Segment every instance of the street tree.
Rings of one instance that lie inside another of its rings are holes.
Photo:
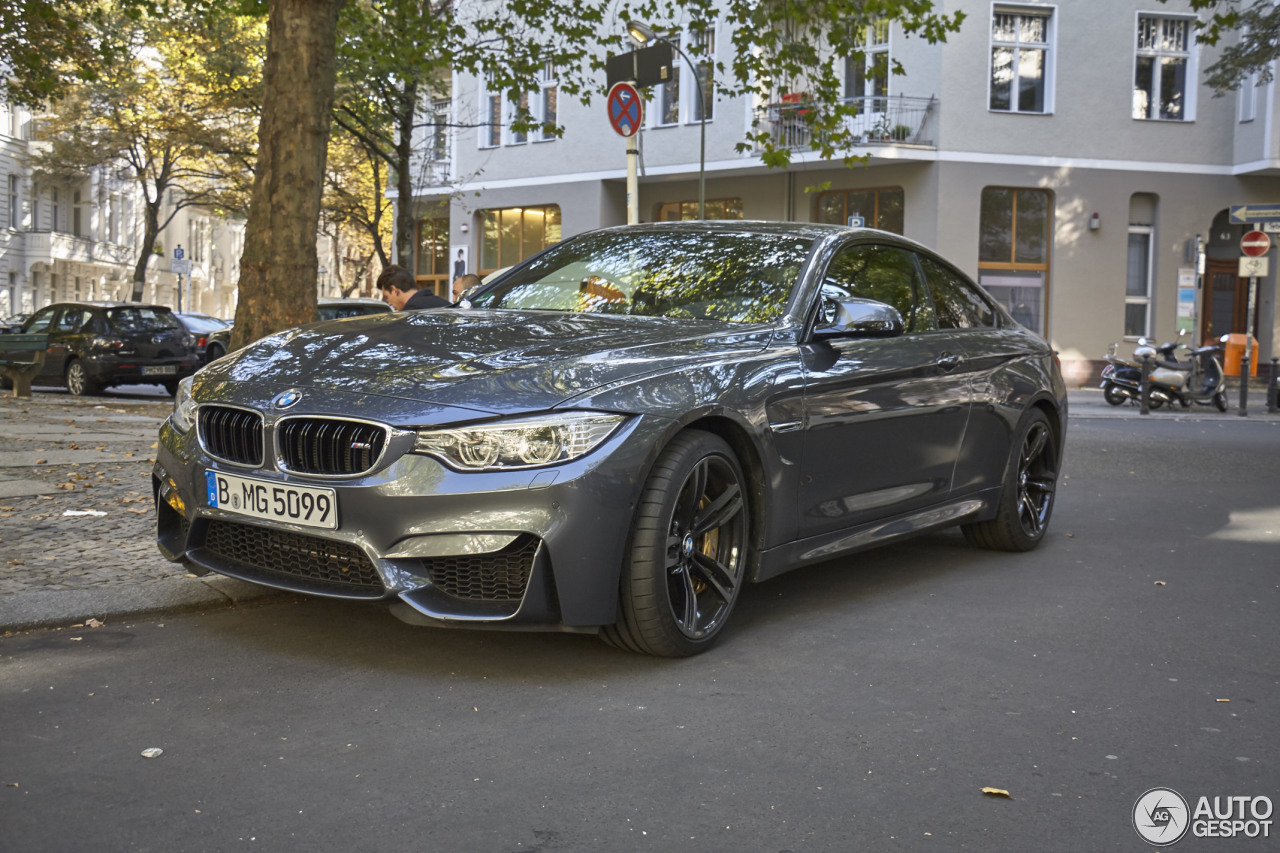
[[[1237,89],[1253,78],[1258,86],[1272,81],[1272,64],[1280,55],[1280,5],[1273,0],[1189,0],[1193,11],[1210,13],[1199,24],[1198,39],[1206,44],[1215,45],[1224,39],[1235,39],[1223,47],[1216,61],[1205,69],[1205,83],[1218,95]]]
[[[127,14],[119,12],[81,21],[82,30],[99,41],[115,41],[114,58],[58,85],[63,96],[49,105],[40,125],[41,145],[30,159],[34,175],[53,184],[72,182],[100,165],[116,168],[135,182],[142,200],[142,237],[136,254],[131,295],[136,302],[143,298],[148,268],[159,235],[181,209],[198,206],[229,213],[247,207],[240,173],[252,150],[248,132],[256,115],[255,68],[250,57],[262,31],[252,20],[229,17],[219,18],[214,29],[192,29],[190,21],[174,15]]]
[[[386,58],[385,76],[397,84],[378,95],[397,110],[383,111],[384,122],[370,125],[382,151],[393,151],[395,185],[412,178],[404,154],[425,85],[453,68],[482,72],[492,90],[503,91],[517,108],[517,122],[530,123],[530,113],[521,102],[549,61],[556,64],[562,92],[587,99],[602,93],[603,53],[623,49],[622,24],[631,17],[698,32],[719,18],[732,28],[735,60],[715,67],[718,91],[770,99],[783,87],[803,84],[811,102],[804,115],[813,128],[814,147],[828,157],[850,149],[854,141],[843,119],[857,108],[840,100],[838,65],[847,56],[860,56],[865,27],[881,20],[897,20],[909,34],[937,42],[959,27],[964,15],[938,13],[930,0],[721,0],[644,0],[638,3],[588,0],[567,4],[554,0],[496,0],[447,6],[425,0],[352,0],[353,9],[385,24],[358,39],[372,70]],[[267,0],[269,33],[256,173],[241,269],[240,294],[233,342],[235,346],[313,318],[317,264],[315,244],[339,46],[338,18],[345,0]],[[780,167],[789,161],[788,150],[758,130],[743,144],[760,146],[766,163]],[[412,247],[412,220],[402,216],[397,225],[400,246]],[[409,192],[397,191],[402,209],[411,207],[412,183]],[[407,122],[385,121],[387,115],[411,116]],[[343,33],[342,50],[350,48],[351,34]],[[348,130],[361,129],[353,119]]]

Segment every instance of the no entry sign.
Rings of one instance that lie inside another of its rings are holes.
[[[1268,235],[1262,231],[1254,230],[1245,234],[1241,242],[1241,249],[1244,255],[1251,257],[1260,257],[1266,254],[1270,247],[1270,239]]]
[[[642,103],[638,90],[631,84],[624,82],[618,82],[610,89],[607,99],[607,107],[610,124],[617,133],[624,137],[630,137],[636,134],[640,128],[642,116]]]

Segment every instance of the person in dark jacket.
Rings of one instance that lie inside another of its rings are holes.
[[[450,306],[450,302],[428,291],[420,290],[418,283],[406,269],[397,265],[390,265],[381,272],[376,282],[377,288],[382,292],[384,300],[396,310],[415,310]]]

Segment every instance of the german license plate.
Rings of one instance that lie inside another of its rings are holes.
[[[208,506],[238,514],[266,520],[279,521],[319,528],[337,529],[337,504],[335,491],[331,489],[299,486],[246,478],[215,471],[206,471]]]
[[[177,369],[175,365],[157,365],[155,366],[142,366],[142,375],[176,375]]]

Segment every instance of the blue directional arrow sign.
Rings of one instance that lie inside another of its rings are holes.
[[[1242,224],[1276,222],[1280,222],[1280,203],[1275,204],[1260,204],[1231,206],[1229,210],[1229,224]]]

